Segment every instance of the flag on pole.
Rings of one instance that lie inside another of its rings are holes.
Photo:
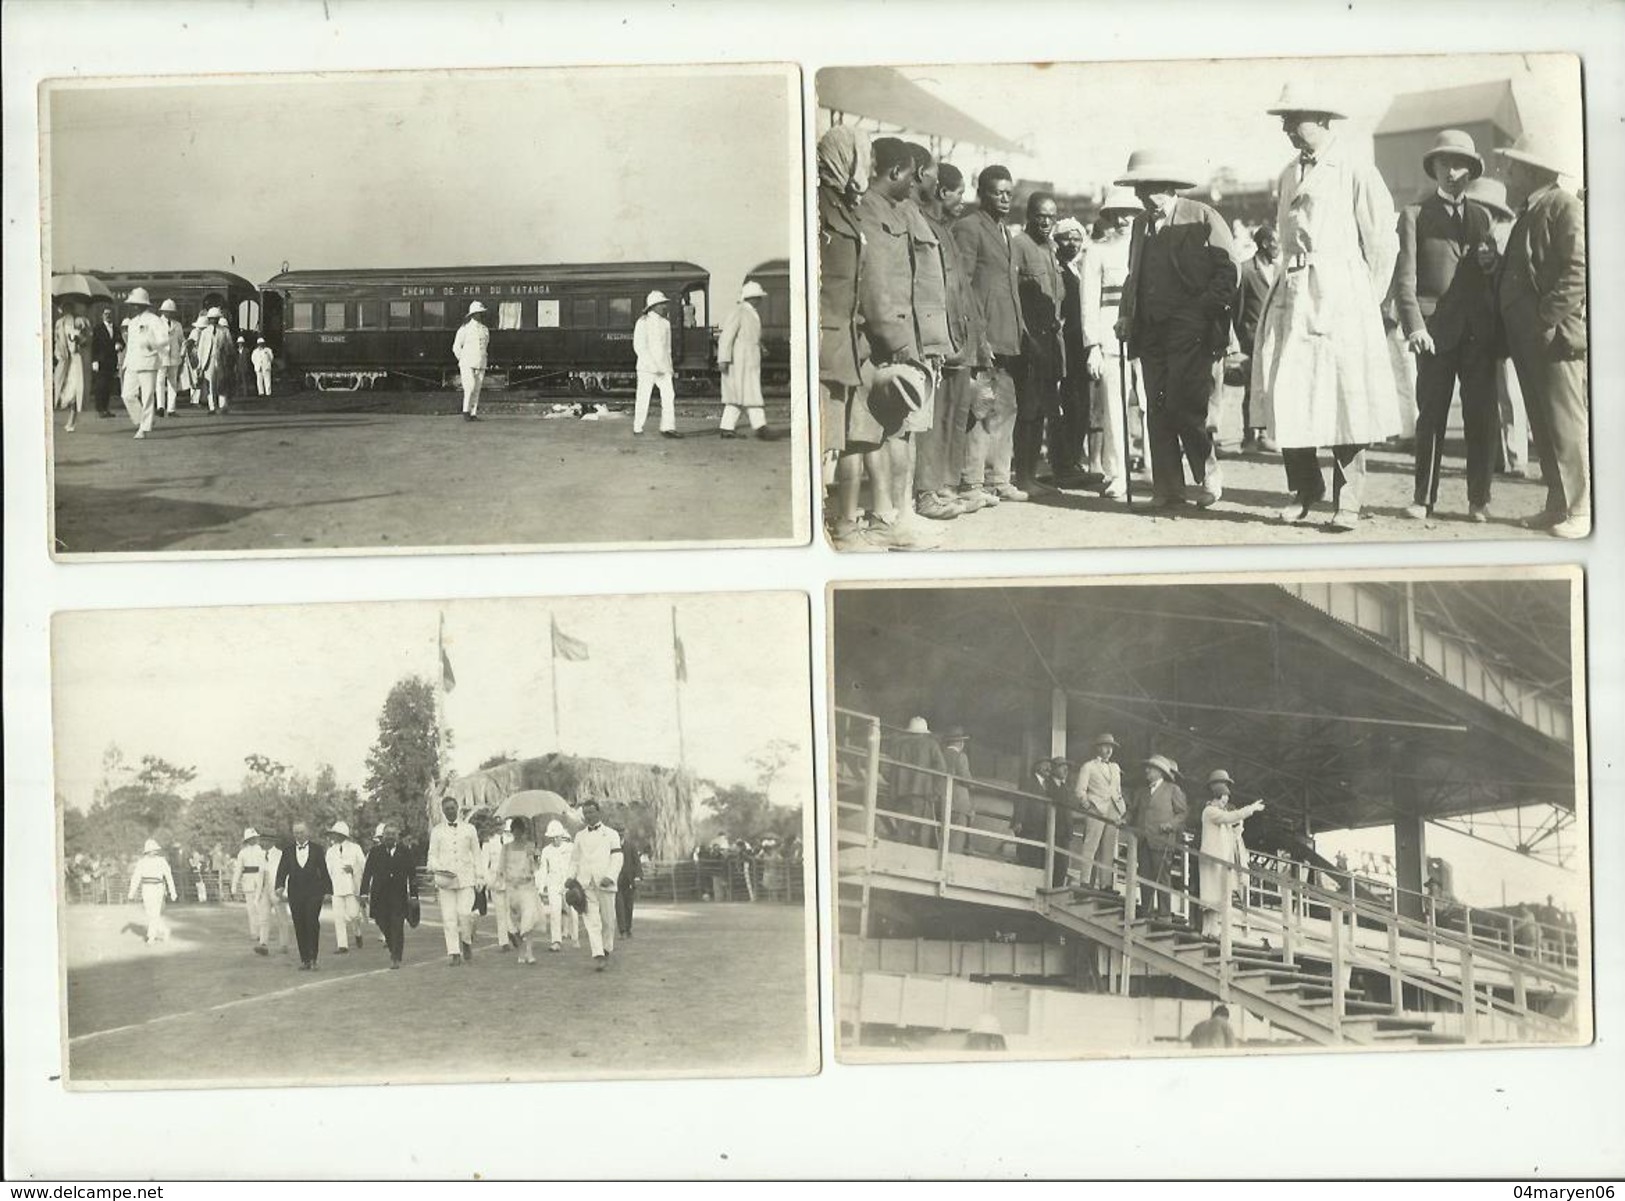
[[[441,683],[443,691],[448,694],[452,692],[456,685],[456,679],[446,650],[444,636],[444,618],[442,613],[440,617],[439,632],[439,655],[441,674]]]
[[[685,648],[681,637],[674,632],[674,651],[676,670],[676,677],[679,683],[686,683],[688,679]]]
[[[557,625],[555,618],[550,618],[551,626],[552,654],[556,658],[571,661],[585,661],[589,659],[588,645],[583,641],[570,636],[561,631]]]

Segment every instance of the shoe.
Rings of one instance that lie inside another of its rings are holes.
[[[1581,539],[1589,536],[1591,523],[1588,515],[1571,515],[1568,517],[1550,526],[1548,531],[1552,536],[1564,539]]]
[[[1339,507],[1327,525],[1327,529],[1336,532],[1350,532],[1357,528],[1360,521],[1360,515],[1358,510],[1347,510]]]
[[[997,497],[979,486],[970,486],[959,489],[956,495],[956,499],[965,509],[966,513],[979,511],[986,508],[998,506],[999,501]]]
[[[467,422],[473,420],[473,415],[465,410],[462,414],[463,419]]]
[[[643,428],[638,428],[634,427],[631,432],[635,436],[641,436],[644,432]]]
[[[134,440],[141,440],[145,438],[146,432],[142,430],[138,430],[134,435]]]
[[[660,430],[662,438],[676,439],[680,439],[685,436],[676,430]]]
[[[603,955],[594,956],[595,970],[602,973],[605,970],[607,962],[607,956]]]
[[[956,504],[948,501],[934,493],[925,493],[916,498],[915,505],[915,512],[919,517],[931,520],[952,520],[960,516],[963,510]]]
[[[318,964],[316,960],[312,960],[309,965],[309,969],[313,972],[318,970]]]
[[[1175,511],[1187,507],[1189,503],[1182,496],[1162,495],[1154,497],[1150,506],[1153,511]]]
[[[1521,520],[1522,528],[1540,530],[1549,529],[1566,520],[1567,514],[1560,511],[1544,511]]]
[[[1199,509],[1209,509],[1222,498],[1223,489],[1221,484],[1215,482],[1202,485],[1197,489],[1195,503]]]
[[[390,964],[391,970],[398,970],[401,966],[401,961],[397,958],[392,958]]]
[[[888,522],[876,515],[871,515],[865,533],[870,542],[883,549],[904,551],[934,549],[940,544],[936,540],[905,523],[900,514],[898,519]]]
[[[1113,480],[1107,482],[1101,491],[1101,497],[1113,501],[1123,501],[1127,499],[1127,486],[1121,481]]]
[[[1272,453],[1278,451],[1278,446],[1274,441],[1260,431],[1254,443],[1255,449],[1263,452]]]
[[[1489,505],[1469,505],[1468,520],[1473,523],[1484,524],[1488,522],[1490,517]]]
[[[719,431],[719,437],[723,439],[732,440],[736,439],[740,436],[734,430],[724,429]]]
[[[312,970],[312,965],[307,961],[302,961],[298,970],[304,971],[308,971]]]
[[[1407,518],[1415,520],[1426,520],[1430,514],[1428,506],[1418,502],[1414,502],[1406,506],[1404,513]]]
[[[560,952],[562,949],[561,943],[557,942],[553,942],[548,949],[552,952]]]
[[[999,501],[1024,502],[1029,499],[1028,493],[1008,482],[989,486],[989,490]]]
[[[261,956],[269,956],[269,951],[267,947],[263,945],[257,945],[254,949],[254,954]]]
[[[1035,478],[1017,482],[1015,486],[1018,491],[1024,491],[1030,496],[1050,496],[1058,493],[1059,489],[1050,483]]]
[[[498,950],[502,953],[507,953],[512,949],[510,945],[506,943],[499,945]]]
[[[339,947],[335,950],[337,954],[348,954],[348,947]]]
[[[474,950],[472,943],[465,941],[460,942],[462,959],[471,960],[473,956]]]
[[[509,936],[509,944],[517,950],[521,945],[522,941],[519,935],[512,933]]]
[[[788,435],[788,431],[777,430],[764,425],[756,430],[754,436],[760,441],[776,441],[785,439]]]
[[[871,532],[859,522],[837,522],[830,531],[830,540],[834,549],[839,552],[862,552],[884,550],[888,548],[871,536]]]
[[[454,953],[447,956],[446,966],[451,967],[462,966],[462,956]]]

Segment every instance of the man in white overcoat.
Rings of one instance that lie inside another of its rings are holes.
[[[1330,122],[1343,116],[1319,99],[1295,95],[1290,85],[1271,112],[1300,154],[1280,173],[1277,227],[1281,248],[1280,264],[1257,329],[1251,391],[1261,409],[1268,434],[1281,449],[1293,501],[1280,511],[1281,520],[1304,523],[1327,491],[1318,460],[1318,448],[1330,447],[1334,459],[1333,514],[1329,529],[1352,530],[1359,520],[1365,475],[1365,448],[1400,432],[1398,402],[1380,306],[1387,295],[1398,250],[1395,207],[1373,163],[1336,137]]]
[[[768,294],[758,282],[750,279],[743,287],[738,305],[724,322],[719,335],[717,355],[720,370],[723,405],[720,428],[722,438],[733,438],[742,409],[758,438],[770,438],[765,423],[765,409],[761,386],[761,322],[758,305]]]

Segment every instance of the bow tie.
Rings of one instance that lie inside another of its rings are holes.
[[[1306,168],[1314,166],[1316,161],[1316,157],[1314,153],[1310,151],[1302,151],[1299,157],[1300,164]]]

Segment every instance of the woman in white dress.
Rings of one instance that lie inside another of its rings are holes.
[[[1202,856],[1199,867],[1199,889],[1202,902],[1202,934],[1217,937],[1220,932],[1220,908],[1225,891],[1245,887],[1248,854],[1242,835],[1242,825],[1248,817],[1263,810],[1264,802],[1260,800],[1238,809],[1230,808],[1230,796],[1233,780],[1227,771],[1219,769],[1212,772],[1208,779],[1210,795],[1202,814],[1200,849]]]

